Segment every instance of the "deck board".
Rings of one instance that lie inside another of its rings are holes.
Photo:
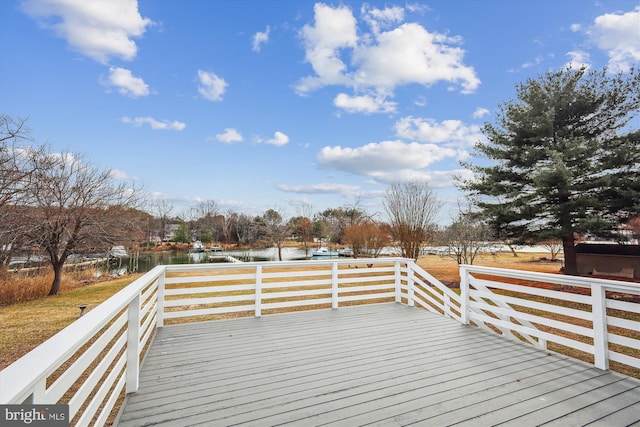
[[[160,329],[142,368],[139,391],[129,396],[118,424],[122,427],[138,426],[317,425],[355,426],[360,425],[514,425],[627,425],[640,421],[640,381],[614,373],[602,371],[581,362],[533,348],[419,309],[392,303],[275,315],[171,326]]]

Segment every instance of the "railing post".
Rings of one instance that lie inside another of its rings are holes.
[[[414,304],[414,269],[415,261],[411,260],[413,261],[411,261],[407,263],[408,271],[407,283],[408,287],[408,306],[413,308]]]
[[[594,366],[603,370],[609,370],[608,334],[606,304],[606,292],[605,287],[600,284],[591,283],[592,305],[593,324],[594,340]]]
[[[461,320],[463,324],[469,324],[470,311],[469,302],[470,295],[469,288],[469,274],[468,270],[464,267],[460,265],[460,273],[461,307]]]
[[[127,340],[126,369],[126,394],[138,391],[139,381],[140,332],[140,293],[138,293],[134,299],[129,303],[128,310]]]
[[[332,309],[338,309],[339,304],[338,281],[338,263],[333,261],[332,266],[332,278],[331,282],[332,288]]]
[[[166,269],[167,268],[163,267],[162,272],[159,276],[157,280],[157,301],[156,308],[157,306],[156,319],[156,327],[161,329],[164,325],[164,309],[165,287]]]
[[[451,318],[451,300],[448,294],[444,293],[443,298],[443,315],[446,317]]]
[[[395,261],[395,302],[400,304],[401,300],[401,276],[400,261]]]
[[[261,304],[262,296],[261,298],[262,288],[262,265],[256,265],[256,277],[255,300],[255,317],[261,317]]]

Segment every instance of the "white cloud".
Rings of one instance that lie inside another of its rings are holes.
[[[474,119],[478,119],[490,114],[490,111],[488,109],[480,107],[477,107],[472,116]]]
[[[579,69],[584,66],[590,69],[590,56],[588,52],[580,51],[572,51],[565,54],[570,58],[566,66],[570,66],[574,69]]]
[[[460,170],[433,171],[419,170],[401,170],[383,174],[379,174],[375,177],[378,182],[388,184],[400,182],[421,181],[427,182],[431,188],[437,189],[442,188],[450,188],[455,186],[456,180],[456,176],[466,176],[466,170]]]
[[[343,109],[349,113],[363,113],[367,114],[376,113],[389,113],[395,111],[397,103],[387,101],[382,97],[360,96],[350,96],[341,92],[334,99],[334,105],[339,108]]]
[[[265,140],[264,143],[276,146],[281,146],[286,145],[289,141],[289,137],[285,134],[279,131],[276,131],[273,138]]]
[[[365,22],[367,22],[371,28],[374,34],[378,34],[381,29],[388,28],[394,24],[402,22],[404,19],[404,9],[398,6],[388,7],[384,9],[373,8],[365,3],[361,8],[361,13]]]
[[[232,128],[225,128],[223,133],[215,135],[217,141],[229,144],[243,141],[243,137],[236,129]]]
[[[303,194],[352,194],[361,188],[359,186],[335,183],[319,183],[317,184],[298,185],[280,184],[276,187],[283,191],[287,192]]]
[[[215,73],[198,70],[198,80],[200,84],[198,91],[205,99],[212,101],[222,101],[222,97],[228,85],[225,80],[217,76]]]
[[[143,35],[147,26],[152,25],[152,21],[141,16],[138,10],[137,0],[120,0],[116,1],[104,0],[82,1],[34,0],[25,0],[23,4],[24,11],[42,26],[51,29],[60,37],[65,39],[71,48],[101,63],[106,64],[112,56],[127,60],[133,59],[137,53],[137,45],[132,39]]]
[[[141,178],[135,176],[131,176],[125,171],[117,169],[111,169],[110,171],[110,175],[113,179],[118,180],[130,180],[139,181],[140,179]]]
[[[420,25],[413,23],[408,23],[388,32],[381,33],[376,39],[377,44],[369,46],[361,46],[354,54],[354,63],[359,65],[355,77],[355,82],[358,86],[362,85],[373,86],[379,91],[393,90],[396,86],[415,83],[428,86],[441,81],[461,84],[463,93],[473,93],[480,83],[473,68],[463,65],[464,50],[456,46],[459,42],[458,38],[436,33],[430,33]]]
[[[601,15],[594,20],[594,24],[587,30],[587,33],[594,43],[602,50],[606,51],[609,57],[609,67],[613,72],[626,71],[640,60],[640,6],[636,6],[634,10],[629,12],[618,14],[614,13]]]
[[[535,57],[533,61],[527,62],[523,64],[522,63],[522,68],[525,69],[533,67],[538,65],[541,64],[544,58],[541,56],[539,55]]]
[[[121,122],[125,123],[130,124],[136,127],[140,127],[144,124],[148,124],[153,130],[171,130],[182,131],[186,127],[186,123],[175,121],[159,121],[151,117],[137,117],[135,118],[123,117]]]
[[[384,141],[379,143],[372,143],[356,148],[342,147],[338,146],[332,147],[325,147],[317,154],[317,161],[321,166],[367,176],[371,176],[379,179],[385,175],[394,174],[400,171],[409,171],[424,168],[433,163],[448,157],[456,156],[456,150],[440,147],[434,144],[407,143],[400,141]]]
[[[119,93],[133,97],[148,96],[150,92],[147,84],[141,78],[133,76],[131,71],[123,68],[115,67],[111,67],[109,70],[109,76],[107,81],[102,83],[107,85],[116,87]]]
[[[417,23],[405,23],[389,30],[385,29],[401,22],[404,17],[403,9],[397,7],[382,9],[377,9],[366,6],[362,8],[364,19],[372,27],[372,32],[358,35],[356,28],[357,23],[350,9],[344,6],[334,8],[318,2],[315,7],[315,20],[313,25],[306,25],[301,32],[306,52],[306,58],[316,74],[300,79],[295,89],[302,95],[319,88],[330,85],[341,85],[352,88],[355,92],[352,100],[363,94],[373,99],[392,97],[396,86],[414,84],[429,86],[438,82],[446,82],[459,87],[462,93],[473,93],[480,83],[474,69],[463,62],[464,51],[459,46],[461,38],[428,31]],[[344,102],[345,107],[352,107],[354,103]],[[361,112],[370,112],[370,108],[363,108]]]
[[[348,7],[344,6],[333,8],[321,3],[316,3],[314,7],[315,19],[315,26],[305,25],[301,31],[306,51],[306,61],[310,63],[317,76],[311,76],[303,78],[297,87],[297,91],[302,94],[330,84],[347,84],[349,79],[342,74],[347,67],[340,57],[340,49],[355,47],[358,39],[356,31],[356,21]]]
[[[258,32],[254,34],[253,41],[252,50],[256,52],[260,52],[262,45],[268,42],[269,40],[270,28],[268,25],[265,32]]]
[[[398,136],[407,139],[433,143],[444,143],[449,146],[468,147],[473,146],[476,142],[485,138],[481,131],[480,126],[474,125],[466,125],[462,122],[458,120],[445,120],[441,122],[426,118],[416,118],[409,116],[396,121],[395,129]]]

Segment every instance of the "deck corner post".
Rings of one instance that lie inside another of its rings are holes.
[[[397,303],[401,303],[401,268],[400,261],[396,259],[395,264],[395,302]]]
[[[408,287],[408,307],[414,307],[414,270],[415,262],[413,260],[407,263],[408,271],[407,283]]]
[[[254,317],[261,317],[262,287],[262,265],[257,265],[256,268],[255,296],[255,310]]]
[[[339,305],[338,279],[338,263],[333,261],[332,266],[332,277],[331,281],[332,291],[332,309],[338,309]]]
[[[127,394],[136,392],[138,390],[140,365],[139,361],[140,355],[140,314],[141,296],[139,292],[134,299],[129,303],[128,312],[126,362],[126,392]]]
[[[594,340],[594,363],[595,367],[604,370],[609,370],[608,334],[606,304],[606,291],[603,285],[596,283],[592,283],[591,286],[593,324]]]
[[[469,324],[470,310],[469,300],[470,296],[469,283],[469,272],[465,266],[460,266],[460,279],[461,301],[460,300],[461,308],[461,319],[462,323],[467,325]]]
[[[165,288],[166,268],[163,268],[162,273],[158,276],[157,283],[157,300],[156,323],[156,328],[162,328],[164,325],[164,311],[165,307],[164,303],[165,293]]]

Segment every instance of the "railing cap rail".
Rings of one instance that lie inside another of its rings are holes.
[[[636,283],[615,280],[595,278],[579,276],[571,276],[552,273],[534,272],[523,270],[506,269],[502,268],[481,266],[470,265],[460,264],[461,274],[465,271],[486,274],[492,274],[505,277],[555,283],[563,285],[587,288],[591,288],[595,284],[602,286],[609,290],[621,291],[636,294],[640,294],[640,285]]]
[[[165,266],[167,272],[194,271],[200,270],[233,269],[251,268],[257,266],[263,266],[292,267],[304,265],[333,264],[331,263],[346,264],[369,264],[376,263],[378,264],[388,262],[390,263],[398,261],[405,262],[413,262],[413,259],[397,257],[362,258],[344,257],[339,258],[334,258],[307,260],[279,261],[255,261],[239,263],[213,263],[191,264],[174,264]]]
[[[52,366],[56,367],[82,346],[85,340],[93,335],[105,325],[105,319],[109,319],[125,307],[139,294],[142,289],[164,272],[165,266],[157,266],[127,286],[53,336],[0,372],[0,404],[15,403],[25,399],[38,381],[42,380],[51,373],[50,370]],[[70,343],[62,347],[60,343]]]

